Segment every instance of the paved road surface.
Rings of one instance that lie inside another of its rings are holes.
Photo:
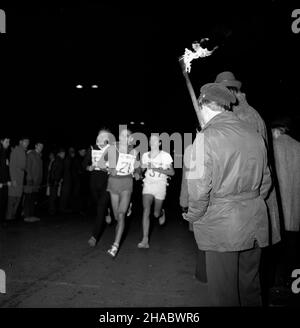
[[[38,223],[26,223],[20,220],[5,229],[0,229],[0,269],[5,270],[7,278],[7,294],[0,294],[0,307],[44,307],[72,308],[77,307],[193,307],[206,306],[208,303],[206,286],[194,278],[195,269],[196,247],[193,235],[188,229],[187,223],[181,218],[177,203],[178,195],[170,189],[166,202],[167,224],[161,228],[155,221],[149,250],[138,249],[137,245],[141,238],[141,199],[136,195],[133,214],[127,221],[128,230],[116,260],[105,254],[114,239],[114,225],[107,226],[98,245],[92,249],[87,245],[94,219],[75,215],[66,215],[53,218],[45,216]],[[281,305],[300,305],[299,296],[294,297],[289,290],[271,292],[271,303]]]
[[[141,219],[139,215],[133,215],[129,220],[130,224],[127,235],[116,259],[109,257],[106,252],[113,240],[114,226],[107,226],[97,247],[93,249],[89,248],[87,243],[92,225],[93,220],[78,216],[70,215],[64,217],[50,218],[45,217],[39,223],[27,223],[20,221],[2,231],[0,243],[1,251],[0,268],[5,270],[7,277],[7,293],[0,295],[0,307],[157,307],[194,307],[206,305],[207,299],[207,292],[205,287],[194,279],[196,247],[192,233],[188,231],[187,224],[177,215],[169,211],[167,215],[167,223],[163,228],[156,223],[153,230],[150,249],[144,250],[136,248],[141,236]]]

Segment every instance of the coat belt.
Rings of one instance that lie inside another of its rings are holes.
[[[211,195],[209,204],[212,205],[218,203],[225,203],[238,201],[242,201],[254,199],[258,198],[260,195],[260,194],[259,190],[253,190],[255,191],[247,192],[243,192],[238,194],[232,195],[227,195],[222,197],[218,197],[212,196]]]

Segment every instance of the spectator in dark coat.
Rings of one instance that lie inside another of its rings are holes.
[[[61,189],[61,185],[63,180],[64,166],[65,151],[64,149],[60,149],[56,156],[56,157],[51,167],[49,178],[50,193],[49,198],[49,214],[54,216],[57,212],[57,201],[60,196]]]
[[[7,137],[3,137],[5,138],[1,138],[0,143],[0,221],[2,226],[6,226],[5,217],[7,207],[8,195],[8,188],[11,184],[11,182],[9,170],[9,163],[7,150],[8,150],[10,143],[10,139]]]
[[[45,182],[47,186],[46,193],[47,196],[51,195],[50,194],[50,177],[52,166],[55,160],[55,154],[54,152],[50,152],[48,156],[48,159],[45,164],[45,172],[47,172],[47,176],[46,174],[45,179],[46,177]]]
[[[63,180],[61,190],[60,207],[60,211],[63,213],[71,213],[72,211],[71,207],[72,199],[72,194],[74,186],[74,182],[73,180],[74,176],[73,163],[74,165],[75,149],[72,147],[70,147],[66,156],[64,160],[64,167]]]
[[[299,268],[300,263],[299,259],[300,245],[300,143],[288,134],[288,127],[285,123],[275,122],[272,129],[273,139],[273,145],[275,164],[280,193],[280,197],[282,206],[282,212],[284,228],[281,258],[279,260],[277,274],[277,285],[287,287],[290,291],[291,275],[295,268]]]
[[[6,218],[7,220],[11,220],[16,219],[17,210],[20,204],[23,193],[24,183],[24,175],[26,167],[26,156],[27,147],[29,146],[30,140],[24,137],[19,140],[19,144],[13,149],[10,155],[9,167],[10,169],[10,175],[12,183],[9,187],[8,194],[9,195],[8,202]]]
[[[40,189],[42,183],[43,177],[43,164],[42,157],[43,143],[37,142],[35,145],[35,149],[28,152],[27,156],[26,171],[26,183],[24,187],[24,217],[25,215],[24,222],[35,222],[41,220],[35,216],[36,205],[38,201]]]
[[[83,147],[78,151],[78,155],[77,159],[80,164],[80,211],[81,215],[85,216],[88,208],[89,188],[89,173],[84,166],[84,161],[87,153],[87,149]]]
[[[81,198],[82,192],[82,186],[81,186],[83,178],[82,178],[85,171],[83,167],[83,161],[85,154],[82,156],[79,154],[82,153],[78,151],[76,155],[74,156],[71,168],[72,185],[71,196],[71,206],[72,210],[76,213],[80,213],[82,210],[82,205],[83,203]]]

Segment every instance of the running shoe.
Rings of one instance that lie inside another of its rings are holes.
[[[149,248],[149,244],[150,243],[144,241],[140,242],[137,246],[138,248],[142,248],[147,249]]]
[[[97,242],[95,238],[92,236],[88,241],[89,246],[91,247],[95,247],[96,246],[96,242]]]
[[[118,246],[115,244],[113,244],[109,250],[108,249],[107,253],[114,258],[117,254],[118,250]]]

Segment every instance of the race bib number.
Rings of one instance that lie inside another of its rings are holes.
[[[106,150],[109,146],[107,144],[107,146],[100,150],[98,150],[92,149],[91,155],[92,161],[92,165],[96,167],[95,169],[98,170],[96,169],[100,170],[100,166],[102,157],[104,154]],[[104,160],[102,164],[102,165],[104,164]],[[105,167],[101,167],[103,168]]]
[[[146,178],[150,178],[152,180],[167,180],[167,175],[157,171],[153,169],[155,168],[166,169],[170,166],[171,162],[170,160],[169,162],[169,158],[166,158],[161,155],[157,155],[155,159],[151,159],[149,154],[148,156],[144,156],[144,164],[149,167],[148,168],[146,174]]]
[[[116,167],[117,175],[122,176],[129,175],[133,173],[134,172],[134,168],[135,156],[130,154],[119,153],[119,155],[118,162]]]
[[[165,178],[166,176],[165,174],[155,171],[152,169],[148,169],[147,171],[147,175],[153,179],[158,179]]]

